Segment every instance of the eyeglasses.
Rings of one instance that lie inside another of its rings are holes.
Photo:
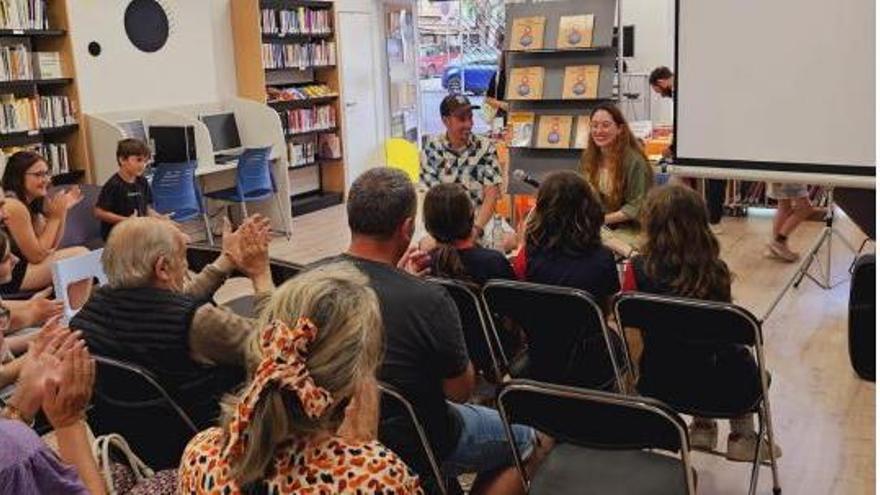
[[[608,130],[617,126],[614,122],[609,122],[605,121],[605,122],[590,123],[590,130]]]
[[[33,176],[39,179],[44,179],[49,178],[51,174],[50,173],[49,171],[41,171],[39,172],[26,172],[25,175],[28,175]]]

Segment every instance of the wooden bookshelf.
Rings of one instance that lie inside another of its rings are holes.
[[[0,29],[0,40],[24,44],[30,52],[59,52],[64,78],[6,81],[0,82],[0,94],[12,94],[17,97],[64,96],[68,98],[77,123],[75,124],[14,133],[0,134],[0,148],[21,147],[42,143],[65,143],[67,148],[69,171],[55,176],[53,182],[64,184],[76,182],[91,182],[92,178],[86,143],[85,128],[80,125],[83,117],[79,103],[78,89],[76,85],[72,43],[69,34],[69,19],[66,0],[48,0],[47,5],[47,15],[50,29]]]
[[[336,125],[329,129],[286,133],[288,143],[313,139],[317,141],[319,134],[335,134],[342,144],[342,114],[340,106],[341,99],[338,66],[338,46],[334,47],[336,64],[295,68],[268,68],[263,65],[262,45],[278,44],[336,42],[336,23],[335,4],[331,1],[299,0],[236,0],[231,3],[231,11],[238,92],[239,96],[267,104],[281,115],[288,110],[312,108],[327,105],[332,107],[336,117]],[[341,203],[345,191],[345,150],[341,149],[343,157],[338,159],[316,157],[315,162],[297,166],[290,166],[288,170],[300,173],[307,169],[315,169],[320,188],[298,193],[291,197],[293,216]],[[264,33],[262,27],[262,9],[293,10],[300,8],[315,10],[325,10],[330,13],[331,33],[288,33],[284,34]],[[267,87],[301,87],[309,84],[322,84],[330,88],[332,95],[296,100],[267,100]],[[295,181],[295,177],[291,175],[288,180]],[[316,156],[320,153],[316,143]],[[293,163],[292,159],[288,156],[288,163]],[[292,183],[290,190],[295,190]]]

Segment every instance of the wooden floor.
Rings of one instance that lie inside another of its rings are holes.
[[[847,306],[849,286],[847,270],[853,257],[836,240],[833,246],[833,279],[845,281],[832,290],[824,290],[809,281],[788,292],[780,304],[764,323],[768,367],[772,374],[771,403],[778,442],[784,451],[779,463],[783,492],[789,494],[874,494],[875,475],[875,385],[858,379],[850,367],[847,351]],[[734,300],[760,318],[795,266],[768,259],[765,252],[772,212],[753,212],[746,218],[724,218],[720,240],[725,260],[735,274]],[[293,240],[275,239],[271,246],[271,256],[295,262],[306,263],[344,251],[349,240],[344,207],[340,206],[295,218]],[[699,475],[699,494],[747,494],[748,465],[696,453],[694,457]],[[795,250],[807,250],[820,231],[822,223],[805,223],[792,237],[791,244]],[[858,247],[864,237],[843,215],[839,215],[837,225],[848,239]],[[770,493],[770,468],[763,468],[758,493]],[[720,447],[725,448],[727,425],[722,423]],[[233,293],[240,294],[247,286],[236,284]]]

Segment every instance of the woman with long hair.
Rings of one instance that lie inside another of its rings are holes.
[[[377,297],[368,284],[368,278],[349,263],[334,263],[309,270],[281,285],[260,318],[263,330],[254,333],[247,344],[249,381],[240,395],[226,398],[220,426],[200,432],[187,446],[180,464],[179,494],[231,493],[271,493],[276,494],[313,493],[422,493],[418,479],[395,454],[377,441],[379,402],[375,371],[381,359],[382,321]]]
[[[590,184],[580,175],[572,171],[553,172],[545,178],[537,194],[536,204],[525,224],[525,242],[514,264],[519,278],[532,282],[577,288],[587,291],[606,307],[611,296],[619,290],[619,281],[614,256],[610,250],[603,246],[600,232],[603,224],[603,212],[602,205]]]
[[[53,262],[87,253],[87,249],[79,246],[59,249],[59,244],[63,236],[68,211],[82,200],[82,195],[78,187],[73,187],[49,196],[48,189],[51,184],[51,177],[48,164],[39,154],[29,151],[19,151],[8,158],[2,179],[2,187],[5,192],[4,212],[6,229],[12,241],[12,253],[23,261],[13,268],[11,281],[0,286],[0,294],[9,294],[21,291],[36,291],[52,285],[51,266]],[[71,307],[79,308],[85,300],[91,288],[91,280],[74,284],[70,286]]]
[[[597,106],[590,114],[590,132],[588,145],[581,158],[581,166],[585,176],[597,192],[604,208],[604,223],[608,225],[630,224],[637,223],[644,198],[653,181],[652,172],[643,149],[631,131],[622,113],[614,104],[604,103]]]
[[[424,222],[426,229],[436,242],[436,246],[429,252],[432,262],[432,274],[439,277],[461,280],[481,285],[491,278],[514,279],[514,274],[508,259],[499,251],[477,246],[474,225],[474,206],[465,189],[459,184],[439,184],[431,188],[425,196],[423,207]]]
[[[702,198],[692,189],[678,185],[667,185],[650,191],[644,204],[642,225],[645,238],[640,254],[633,258],[626,277],[625,289],[633,289],[643,292],[731,303],[732,274],[720,255],[719,243],[710,229],[706,206]],[[756,399],[761,392],[757,385],[758,367],[748,349],[738,345],[704,346],[683,350],[646,339],[641,350],[641,332],[627,331],[635,362],[640,363],[640,377],[637,387],[641,393],[675,404],[690,402],[678,396],[681,390],[687,390],[687,397],[701,396],[700,409],[726,409],[725,404],[740,404]],[[758,438],[754,428],[752,413],[731,419],[731,432],[728,438],[727,457],[732,460],[749,461],[753,459]],[[695,417],[690,429],[691,445],[698,448],[714,450],[719,435],[715,420]],[[761,458],[768,458],[767,441],[761,443]]]

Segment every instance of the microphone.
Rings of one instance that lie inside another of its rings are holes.
[[[533,177],[521,169],[517,169],[513,171],[513,175],[516,179],[521,181],[535,188],[540,188],[541,182],[537,178]]]

